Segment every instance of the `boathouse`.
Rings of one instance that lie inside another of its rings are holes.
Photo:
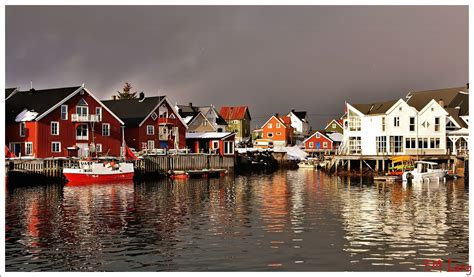
[[[6,144],[16,156],[36,158],[100,156],[106,155],[111,156],[120,156],[120,149],[122,142],[122,128],[123,122],[87,89],[83,84],[82,86],[55,88],[37,90],[33,88],[26,91],[15,90],[6,92]]]
[[[235,133],[225,132],[212,132],[198,133],[186,133],[186,140],[187,146],[193,153],[197,153],[218,154],[222,156],[229,156],[234,155],[235,143]]]

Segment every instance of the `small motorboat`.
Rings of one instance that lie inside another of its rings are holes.
[[[411,171],[407,171],[403,173],[402,178],[403,182],[409,182],[411,181],[421,183],[425,181],[429,182],[434,180],[439,181],[443,180],[444,181],[447,174],[447,170],[441,169],[438,164],[434,162],[422,161],[416,161],[415,164],[415,168]]]
[[[313,170],[316,166],[316,164],[311,160],[303,160],[299,162],[298,165],[299,168],[313,168]]]
[[[79,183],[110,182],[115,182],[129,180],[133,180],[134,174],[134,167],[132,163],[122,162],[111,160],[106,161],[92,160],[80,160],[78,164],[74,164],[70,167],[65,167],[63,170],[63,174],[69,182]]]

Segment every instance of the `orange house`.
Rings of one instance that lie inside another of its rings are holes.
[[[277,114],[271,117],[262,127],[262,131],[263,139],[268,139],[273,141],[274,146],[286,146],[290,144],[293,144],[294,140],[293,135],[293,127],[291,127],[291,121],[290,117],[285,116],[281,117]]]

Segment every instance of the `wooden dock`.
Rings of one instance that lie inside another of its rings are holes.
[[[135,177],[139,179],[148,176],[160,175],[165,176],[169,170],[189,170],[218,169],[224,169],[230,172],[234,172],[235,160],[234,156],[225,156],[206,154],[184,154],[182,155],[160,155],[146,156],[139,160],[133,161],[135,170]],[[27,184],[52,183],[64,182],[63,168],[78,160],[73,158],[53,158],[49,159],[5,159],[5,172],[9,183],[23,183]]]

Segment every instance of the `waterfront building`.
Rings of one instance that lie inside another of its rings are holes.
[[[186,147],[186,135],[187,125],[166,96],[145,97],[142,92],[139,98],[132,99],[106,100],[102,102],[119,117],[125,124],[125,139],[127,146],[133,148],[138,151],[144,150],[165,149],[182,149]]]
[[[293,108],[287,115],[287,117],[289,117],[291,121],[291,126],[293,127],[294,133],[296,137],[303,137],[307,135],[309,131],[309,123],[307,117],[307,112],[305,111],[295,111]]]
[[[229,132],[233,132],[236,134],[235,137],[236,142],[247,141],[251,140],[251,118],[248,106],[222,106],[219,113],[224,119],[228,125],[226,130]]]
[[[187,132],[186,135],[186,140],[187,148],[191,150],[193,153],[197,153],[218,154],[222,156],[229,156],[234,155],[235,151],[235,133],[227,132]]]
[[[326,133],[338,133],[342,134],[343,132],[343,128],[342,123],[343,125],[343,121],[342,119],[336,120],[337,119],[333,119],[329,121],[325,127],[324,130]]]
[[[280,117],[278,113],[272,116],[261,126],[262,132],[262,138],[267,139],[273,141],[273,145],[276,147],[281,146],[285,146],[294,144],[294,133],[293,128],[291,125],[291,120],[289,116]]]
[[[176,109],[180,115],[184,120],[188,126],[187,132],[222,132],[226,131],[227,123],[224,119],[217,111],[213,105],[207,106],[195,106],[191,103],[188,105],[176,105]]]
[[[314,152],[329,154],[334,151],[334,147],[333,140],[326,135],[324,131],[315,131],[307,138],[303,141],[304,148],[306,152],[311,153],[316,153]]]
[[[11,151],[17,156],[36,158],[61,157],[110,156],[120,156],[120,151],[122,144],[122,127],[124,123],[121,119],[98,99],[83,85],[81,86],[43,89],[39,90],[32,88],[26,91],[14,90],[6,90],[6,143]]]

